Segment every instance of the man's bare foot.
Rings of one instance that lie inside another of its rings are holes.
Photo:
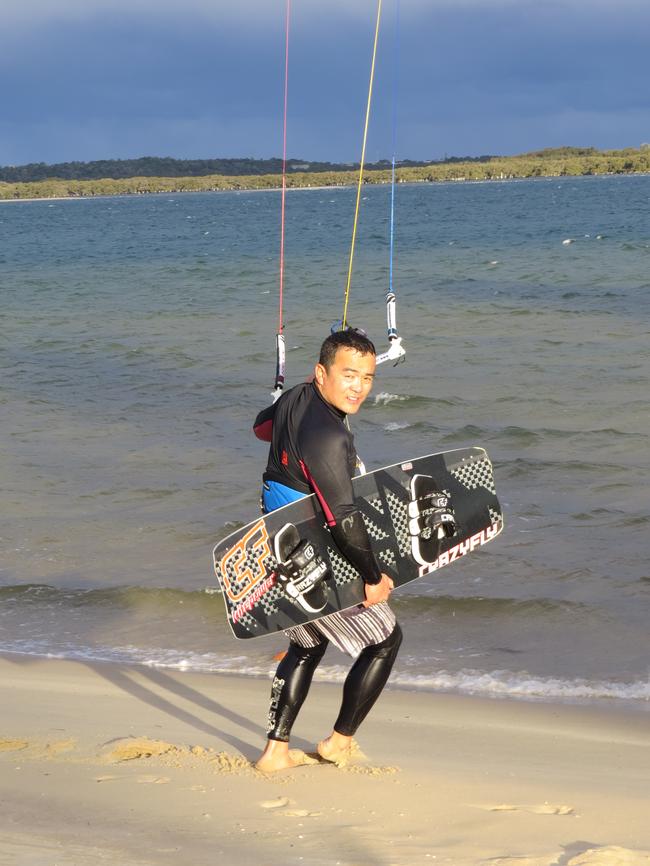
[[[319,743],[317,747],[318,754],[325,760],[338,764],[345,763],[349,760],[352,754],[352,747],[354,742],[352,737],[343,735],[333,730],[331,735]]]
[[[288,743],[274,740],[268,740],[264,751],[258,760],[255,765],[256,769],[268,773],[286,769],[291,769],[309,763],[314,763],[314,760],[309,758],[305,753],[299,750],[289,750]]]

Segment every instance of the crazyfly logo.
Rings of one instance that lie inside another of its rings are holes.
[[[503,521],[499,519],[496,523],[452,547],[437,557],[437,559],[431,563],[419,567],[418,576],[423,576],[441,568],[468,554],[477,548],[486,544],[497,536],[503,528]]]
[[[233,603],[237,603],[253,590],[258,583],[266,576],[265,561],[271,557],[268,533],[263,519],[255,524],[222,558],[220,562],[220,570],[224,592]]]

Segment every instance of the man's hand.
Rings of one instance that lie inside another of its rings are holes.
[[[387,601],[394,586],[393,580],[386,574],[382,573],[382,578],[380,582],[376,584],[365,584],[365,595],[366,599],[363,603],[364,608],[382,602]]]

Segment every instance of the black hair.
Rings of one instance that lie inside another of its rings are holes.
[[[348,348],[356,351],[363,355],[371,354],[376,356],[376,350],[374,345],[370,339],[362,332],[353,328],[347,328],[347,329],[334,332],[325,339],[321,347],[319,359],[319,363],[327,369],[331,366],[335,359],[336,353],[340,348]]]

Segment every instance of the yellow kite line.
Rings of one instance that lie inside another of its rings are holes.
[[[376,23],[370,77],[364,127],[363,141],[358,182],[353,228],[346,287],[341,329],[346,329],[347,314],[352,273],[356,237],[365,159],[366,145],[369,122],[377,49],[381,15],[382,0],[378,0]]]

